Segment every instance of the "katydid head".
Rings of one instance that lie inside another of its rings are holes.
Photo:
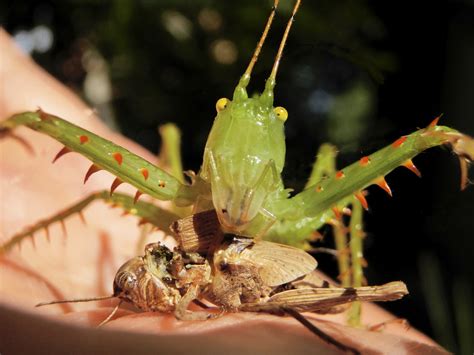
[[[279,48],[273,67],[262,94],[248,97],[247,88],[252,70],[256,62],[272,22],[279,1],[275,1],[263,33],[248,67],[234,91],[232,100],[220,99],[216,103],[217,114],[207,141],[204,156],[202,175],[211,185],[213,203],[221,223],[228,232],[245,235],[245,230],[258,214],[267,212],[264,207],[267,196],[275,191],[281,183],[280,174],[283,168],[285,159],[285,150],[284,123],[289,115],[283,107],[274,107],[274,91],[276,74],[293,20],[301,1],[296,2],[291,18],[288,23]]]

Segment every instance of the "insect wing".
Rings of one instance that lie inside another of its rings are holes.
[[[313,271],[317,266],[317,261],[311,255],[300,249],[285,245],[264,241],[260,241],[253,244],[241,251],[240,256],[241,261],[252,263],[258,267],[260,276],[263,282],[269,286],[276,286],[290,282]]]

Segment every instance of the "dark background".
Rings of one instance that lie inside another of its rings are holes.
[[[467,1],[414,2],[378,1],[326,1],[304,1],[294,25],[277,80],[276,104],[288,108],[287,135],[287,162],[284,173],[285,184],[297,190],[303,187],[319,144],[330,140],[340,148],[339,163],[341,167],[390,143],[397,138],[427,124],[440,113],[445,113],[441,122],[474,136],[474,3]],[[270,1],[150,1],[15,1],[0,4],[0,19],[5,29],[27,48],[37,62],[96,108],[109,124],[153,151],[158,151],[160,140],[155,128],[164,122],[176,122],[183,132],[184,167],[198,171],[204,144],[215,113],[215,101],[221,97],[231,97],[233,89],[249,60],[270,9]],[[398,280],[404,280],[412,293],[407,299],[389,304],[388,308],[434,338],[451,351],[471,353],[474,316],[472,289],[474,277],[474,187],[459,193],[459,164],[447,149],[434,148],[414,160],[423,175],[421,180],[405,169],[398,169],[386,178],[395,194],[391,199],[381,190],[370,188],[368,200],[371,208],[366,218],[365,256],[369,264],[366,274],[369,284]],[[293,2],[281,0],[281,5],[268,40],[252,77],[251,91],[262,90]],[[336,276],[336,264],[329,256],[319,256],[322,270]],[[53,39],[51,47],[45,41],[49,33]]]

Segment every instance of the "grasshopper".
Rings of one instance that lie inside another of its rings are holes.
[[[322,149],[305,189],[293,196],[284,185],[281,176],[285,161],[285,149],[284,124],[288,117],[286,109],[274,104],[274,92],[278,70],[289,33],[301,1],[296,2],[262,94],[249,97],[247,87],[275,15],[279,2],[275,0],[263,32],[248,66],[234,90],[232,99],[222,98],[216,102],[216,116],[204,150],[202,167],[198,173],[190,173],[190,184],[183,179],[182,171],[172,174],[119,146],[52,114],[41,111],[19,113],[0,123],[0,132],[6,136],[16,137],[14,128],[25,126],[55,139],[65,145],[54,158],[54,162],[69,152],[77,152],[93,162],[84,178],[84,183],[98,170],[107,170],[116,176],[110,190],[94,193],[65,210],[18,233],[0,247],[3,254],[26,239],[34,239],[34,233],[56,222],[62,222],[71,215],[79,213],[94,200],[102,200],[119,206],[166,232],[170,232],[170,223],[188,215],[215,209],[221,230],[226,233],[259,240],[279,241],[309,249],[313,232],[325,224],[339,218],[349,205],[367,208],[364,190],[374,184],[391,193],[384,176],[401,165],[420,175],[411,158],[430,147],[449,144],[461,162],[463,187],[467,186],[467,166],[474,158],[474,142],[471,138],[451,128],[438,125],[437,118],[425,128],[397,139],[390,145],[338,171],[324,163],[331,154]],[[190,210],[175,209],[171,212],[139,198],[143,193],[162,201],[170,201],[177,207],[192,206]],[[135,196],[114,192],[124,182],[138,188]],[[354,248],[355,258],[361,258],[360,253]]]
[[[309,322],[300,312],[335,313],[346,310],[341,305],[355,301],[390,301],[399,299],[408,293],[404,282],[392,282],[384,285],[350,288],[332,287],[312,273],[317,266],[317,262],[311,255],[300,249],[286,245],[221,233],[215,211],[202,212],[175,222],[174,229],[181,246],[172,250],[158,242],[146,245],[144,256],[134,257],[121,266],[117,272],[113,284],[113,295],[104,297],[46,302],[36,305],[41,306],[60,303],[92,301],[118,297],[120,301],[113,311],[100,325],[104,324],[112,318],[123,300],[144,311],[168,313],[173,312],[178,320],[203,320],[217,317],[226,312],[265,312],[280,315],[291,315],[317,335],[342,350],[359,353],[356,349],[346,346],[323,332]],[[220,307],[221,313],[212,313],[206,310],[202,311],[188,310],[191,302],[202,298]],[[209,243],[209,234],[218,242]]]

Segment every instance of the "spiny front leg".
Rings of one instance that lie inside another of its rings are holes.
[[[47,238],[49,239],[49,227],[53,224],[59,222],[65,235],[66,231],[65,219],[77,213],[84,222],[84,218],[82,211],[91,203],[96,200],[101,200],[112,205],[123,209],[125,214],[131,214],[140,218],[140,223],[149,223],[164,231],[170,235],[169,225],[180,217],[153,204],[143,201],[135,201],[134,197],[124,194],[118,193],[110,194],[109,191],[100,191],[92,194],[60,212],[52,216],[39,221],[23,231],[12,236],[7,242],[0,246],[0,255],[5,253],[28,238],[34,243],[35,233],[44,229]]]
[[[437,119],[432,124],[409,135],[401,137],[390,145],[368,156],[363,157],[357,162],[337,172],[329,178],[309,187],[289,200],[276,203],[273,211],[279,218],[298,219],[317,216],[332,208],[337,208],[343,200],[355,195],[366,208],[367,206],[365,199],[361,193],[368,186],[374,184],[379,186],[391,195],[391,190],[385,180],[385,176],[399,166],[403,166],[420,175],[411,159],[426,149],[445,144],[450,145],[459,157],[462,165],[462,171],[466,170],[468,165],[474,158],[474,139],[448,127],[436,125]],[[467,185],[467,176],[463,174],[462,188]],[[287,213],[289,205],[294,213]]]
[[[38,110],[34,112],[26,112],[15,115],[0,123],[0,131],[4,134],[18,126],[25,126],[49,136],[66,145],[55,157],[54,162],[63,155],[72,151],[77,152],[94,162],[86,174],[85,181],[92,174],[100,170],[107,170],[116,176],[112,189],[116,188],[121,183],[126,182],[138,188],[137,197],[144,192],[160,200],[171,200],[180,205],[188,205],[194,202],[197,192],[193,187],[183,184],[179,180],[153,164],[123,148],[113,143],[56,116]]]

